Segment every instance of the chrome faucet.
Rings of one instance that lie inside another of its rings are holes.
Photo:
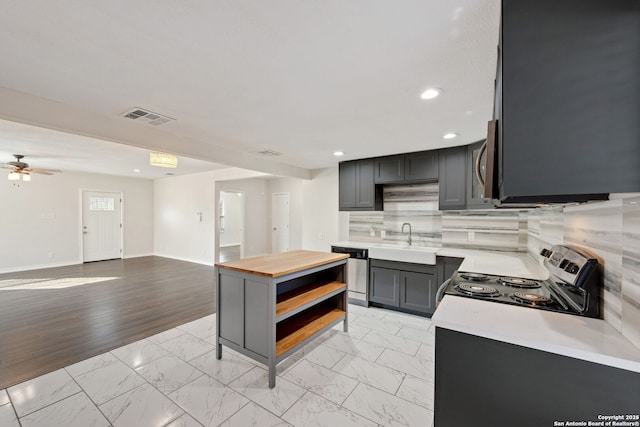
[[[409,223],[403,223],[401,232],[404,232],[405,226],[409,226],[409,234],[407,242],[410,247],[412,243],[412,239],[411,235],[412,233],[411,228],[411,224]]]

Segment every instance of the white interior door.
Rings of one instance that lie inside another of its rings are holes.
[[[272,252],[276,253],[281,252],[285,252],[289,250],[289,193],[273,193],[272,198]]]
[[[122,202],[120,193],[115,193],[95,191],[83,191],[82,219],[83,261],[86,262],[122,258]]]

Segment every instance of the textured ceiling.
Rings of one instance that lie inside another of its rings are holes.
[[[158,1],[35,0],[4,3],[0,20],[0,82],[0,117],[151,149],[157,148],[202,160],[303,177],[304,170],[337,165],[334,150],[343,150],[347,159],[459,145],[482,139],[492,112],[500,0],[386,0]],[[157,129],[120,117],[133,107],[141,107],[177,119]],[[442,96],[425,102],[418,95],[429,86],[443,88]],[[252,153],[267,149],[283,153],[276,162]],[[458,139],[444,141],[441,136],[449,131],[459,133]]]

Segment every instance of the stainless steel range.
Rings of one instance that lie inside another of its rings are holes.
[[[528,307],[596,318],[600,317],[599,294],[602,287],[600,269],[597,259],[574,247],[557,245],[549,249],[542,249],[541,254],[544,258],[543,264],[549,273],[548,280],[537,280],[515,277],[507,277],[475,273],[455,272],[444,289],[444,294],[454,295]]]

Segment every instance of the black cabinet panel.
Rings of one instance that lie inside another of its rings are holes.
[[[410,153],[406,154],[404,160],[404,177],[405,181],[430,181],[437,180],[439,175],[438,170],[438,151],[435,150],[429,151]]]
[[[640,390],[640,373],[581,360],[437,327],[436,332],[434,425],[438,427],[459,426],[489,427],[504,426],[534,427],[558,425],[557,421],[599,421],[599,415],[610,414],[638,414]],[[463,410],[459,402],[465,402]]]
[[[370,264],[370,281],[369,302],[381,304],[389,308],[395,307],[403,311],[408,311],[419,314],[431,315],[435,310],[435,295],[437,291],[436,276],[436,266],[430,265],[371,259]]]
[[[640,2],[627,0],[549,0],[535,1],[503,0],[501,37],[502,89],[497,95],[500,117],[498,130],[499,154],[502,167],[500,194],[502,200],[545,201],[544,196],[580,195],[603,193],[640,191]]]
[[[356,169],[357,161],[352,161],[350,162],[341,162],[339,165],[339,206],[340,210],[347,210],[356,207],[356,200],[357,182],[356,177],[357,167]]]
[[[439,154],[439,202],[440,210],[453,209],[465,209],[466,205],[467,156],[466,147],[462,146],[441,150]]]
[[[377,184],[403,182],[405,175],[405,168],[404,155],[397,155],[393,156],[388,156],[374,159],[375,171],[374,182]]]
[[[463,258],[451,257],[445,257],[437,256],[438,280],[438,285],[442,284],[443,282],[451,277],[455,271],[457,271],[463,261]]]

